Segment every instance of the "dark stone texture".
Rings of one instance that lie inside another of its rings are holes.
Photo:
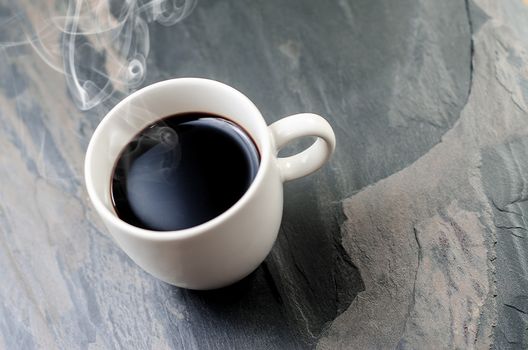
[[[493,221],[497,231],[496,238],[496,276],[498,288],[496,297],[498,321],[495,333],[495,344],[497,348],[528,348],[528,337],[526,333],[528,326],[528,272],[525,267],[527,263],[526,254],[528,250],[528,227],[526,220],[528,213],[528,138],[523,137],[504,144],[490,147],[484,150],[482,156],[482,169],[484,185],[493,210]]]
[[[5,78],[1,80],[0,85],[0,90],[4,96],[10,99],[14,98],[24,91],[27,87],[28,83],[27,77],[19,70],[15,64],[5,65],[0,66],[0,75]]]

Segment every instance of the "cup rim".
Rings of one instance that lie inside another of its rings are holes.
[[[162,231],[149,230],[132,225],[121,219],[105,205],[95,189],[92,176],[93,169],[92,164],[95,156],[94,151],[95,144],[112,118],[119,118],[118,111],[148,91],[163,88],[175,87],[184,88],[185,84],[194,83],[212,86],[216,88],[229,90],[229,92],[245,100],[253,111],[253,114],[259,129],[263,130],[265,135],[270,135],[267,131],[268,126],[255,104],[243,93],[228,85],[212,79],[187,77],[166,80],[154,83],[134,92],[119,102],[105,115],[96,128],[90,139],[86,152],[84,165],[85,183],[90,200],[98,213],[102,216],[103,220],[110,223],[122,231],[137,237],[148,240],[165,241],[188,238],[202,234],[214,228],[236,213],[250,201],[264,180],[266,170],[271,162],[271,139],[267,137],[257,137],[258,135],[249,134],[253,138],[260,141],[260,164],[256,175],[250,186],[239,200],[227,210],[210,220],[196,226],[180,230]],[[160,119],[167,116],[159,116]]]

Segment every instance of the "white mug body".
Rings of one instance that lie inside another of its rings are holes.
[[[192,289],[210,289],[217,288],[236,282],[251,273],[265,258],[270,251],[277,236],[281,222],[283,203],[283,181],[306,175],[316,170],[329,158],[335,146],[335,138],[331,128],[323,118],[310,114],[301,114],[285,118],[268,127],[256,106],[245,96],[235,89],[216,81],[197,78],[181,78],[160,82],[146,87],[130,95],[114,107],[103,119],[95,131],[87,150],[85,162],[85,180],[90,200],[112,237],[128,256],[147,272],[166,282],[180,287]],[[142,129],[163,118],[189,112],[203,112],[227,118],[243,128],[256,144],[260,155],[259,169],[252,183],[246,192],[232,207],[213,219],[197,226],[177,231],[153,231],[133,226],[118,217],[112,204],[111,191],[111,181],[115,164],[122,150]],[[294,138],[309,135],[318,137],[317,141],[308,149],[294,156],[286,158],[277,158],[278,149]]]

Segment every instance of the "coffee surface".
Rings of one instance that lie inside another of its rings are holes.
[[[167,117],[143,129],[122,151],[115,165],[111,186],[111,193],[115,211],[121,219],[135,226],[151,230],[164,231],[179,230],[192,227],[208,221],[221,214],[237,202],[247,190],[255,177],[259,166],[260,158],[257,148],[249,136],[236,124],[219,116],[202,113],[185,113]]]

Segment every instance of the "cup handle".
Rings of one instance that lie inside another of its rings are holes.
[[[331,156],[335,148],[335,135],[330,125],[325,119],[318,115],[310,113],[302,113],[286,117],[270,125],[269,128],[275,142],[276,153],[288,143],[299,137],[308,136],[314,136],[318,138],[310,147],[295,155],[287,157],[277,157],[278,165],[283,181],[288,181],[308,175],[320,168]]]

